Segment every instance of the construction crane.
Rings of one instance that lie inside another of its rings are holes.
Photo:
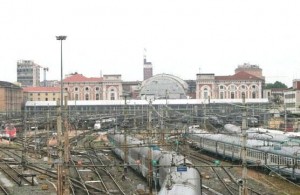
[[[49,69],[48,67],[43,67],[44,75],[44,87],[46,87],[46,72],[50,70]]]
[[[44,73],[44,85],[42,86],[46,87],[47,86],[46,81],[46,72],[50,70],[49,69],[48,67],[44,67],[40,65],[37,66],[41,69],[43,69]]]

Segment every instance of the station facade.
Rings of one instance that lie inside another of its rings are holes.
[[[262,75],[262,70],[256,65],[244,64],[239,66],[235,71],[235,75],[223,76],[217,76],[213,73],[203,74],[197,74],[196,83],[196,99],[241,99],[244,95],[246,99],[259,99],[263,97],[263,92],[262,94],[263,87],[265,83],[265,79]]]
[[[122,85],[121,75],[103,75],[103,77],[86,77],[81,74],[75,73],[66,77],[63,81],[64,92],[68,94],[68,99],[71,100],[117,100],[121,99],[123,94]]]

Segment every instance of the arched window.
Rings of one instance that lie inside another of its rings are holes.
[[[99,100],[100,99],[99,96],[100,98],[99,94],[96,94],[96,100]]]
[[[255,99],[256,97],[256,92],[252,92],[252,98]]]
[[[204,88],[204,94],[203,92],[204,96],[204,99],[207,99],[208,97],[208,89],[206,88]]]
[[[89,100],[89,95],[87,93],[85,96],[85,100]]]
[[[236,91],[236,88],[238,88],[234,85],[230,85],[230,90],[232,91]]]

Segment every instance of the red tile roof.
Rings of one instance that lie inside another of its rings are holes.
[[[225,76],[215,76],[215,79],[218,80],[262,80],[262,78],[257,77],[253,75],[243,71],[239,72],[233,75]]]
[[[81,74],[74,74],[68,77],[63,80],[64,83],[69,82],[98,82],[102,81],[102,78],[100,77],[89,77],[91,78],[86,77]]]
[[[26,92],[60,92],[60,87],[27,87],[23,88],[23,91]]]

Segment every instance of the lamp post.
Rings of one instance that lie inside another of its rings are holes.
[[[63,40],[66,40],[67,36],[56,36],[56,39],[60,41],[61,43],[61,95],[60,93],[61,97],[60,103],[61,109],[63,106],[63,63],[62,52],[63,52],[62,48],[62,44]]]
[[[58,137],[57,144],[58,148],[59,162],[57,166],[57,177],[58,175],[57,194],[60,195],[67,194],[69,193],[64,193],[64,191],[68,190],[68,186],[65,186],[65,190],[63,184],[64,183],[63,180],[67,178],[65,177],[63,177],[63,168],[64,168],[63,164],[64,164],[62,140],[63,136],[63,100],[64,102],[63,93],[63,70],[62,45],[63,40],[66,40],[67,36],[56,36],[56,40],[60,41],[61,45],[61,78],[60,103],[59,110],[60,108],[59,115],[57,125],[57,139]]]

